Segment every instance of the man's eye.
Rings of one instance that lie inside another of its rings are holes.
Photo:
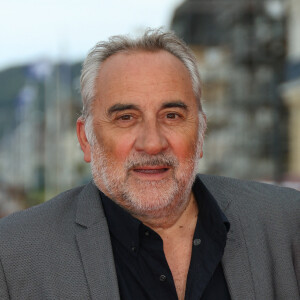
[[[123,115],[121,116],[117,119],[127,121],[132,120],[133,116],[132,118],[132,115]]]
[[[175,119],[179,117],[177,113],[169,113],[165,116],[169,119]]]

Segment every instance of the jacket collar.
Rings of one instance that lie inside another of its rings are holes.
[[[76,222],[79,226],[76,236],[76,240],[78,245],[80,255],[87,280],[91,297],[92,300],[101,299],[105,300],[120,299],[119,294],[117,278],[111,244],[109,231],[99,195],[99,191],[92,181],[84,188],[77,198]]]
[[[76,213],[76,223],[81,227],[76,236],[81,257],[92,299],[120,299],[119,295],[118,286],[108,226],[100,200],[99,191],[92,181],[82,191],[78,196],[77,212]],[[233,299],[255,299],[254,286],[254,282],[250,266],[249,254],[247,248],[246,239],[244,235],[243,224],[236,202],[240,196],[237,190],[239,183],[223,177],[199,175],[199,178],[216,200],[230,222],[230,228],[222,262],[226,279],[230,293]]]
[[[245,228],[251,228],[251,224],[246,224],[242,217],[243,214],[238,205],[240,197],[248,198],[247,193],[243,194],[244,189],[241,189],[242,181],[219,176],[205,175],[198,175],[199,178],[214,197],[225,214],[230,224],[230,229],[227,236],[227,240],[222,262],[225,276],[232,299],[245,299],[254,300],[255,298],[254,279],[252,274],[248,248],[252,246],[247,244],[249,242],[245,233]]]

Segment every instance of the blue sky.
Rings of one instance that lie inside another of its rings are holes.
[[[174,9],[184,0],[66,0],[1,0],[0,5],[1,14],[0,19],[0,69],[19,64],[37,61],[42,59],[76,61],[83,59],[90,48],[98,41],[115,34],[131,33],[135,35],[147,27],[169,26]]]

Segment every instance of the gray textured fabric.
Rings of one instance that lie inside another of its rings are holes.
[[[223,260],[223,266],[232,299],[262,299],[295,300],[300,299],[300,279],[299,275],[300,253],[300,193],[296,190],[253,182],[219,177],[201,175],[201,179],[212,194],[216,198],[231,224],[230,230]]]
[[[0,300],[33,299],[119,299],[118,286],[108,228],[97,189],[91,182],[86,186],[68,191],[41,205],[7,217],[0,221]],[[231,223],[231,227],[222,263],[232,299],[257,299],[300,300],[300,193],[291,189],[280,188],[269,185],[201,174],[200,178],[215,198]]]
[[[0,270],[0,299],[54,299],[104,299],[108,300],[119,299],[117,280],[108,229],[97,188],[91,183],[83,188],[77,188],[62,194],[44,204],[7,217],[0,221],[0,258],[2,266]]]

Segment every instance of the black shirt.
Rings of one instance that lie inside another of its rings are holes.
[[[101,197],[110,232],[121,298],[122,300],[133,299],[173,300],[178,299],[173,278],[163,251],[163,242],[159,235],[139,221],[100,192]],[[216,201],[198,177],[193,186],[193,191],[199,208],[199,212],[193,240],[192,256],[187,278],[185,300],[227,300],[231,299],[228,290],[221,263],[229,227],[229,223],[226,217],[220,209]]]

